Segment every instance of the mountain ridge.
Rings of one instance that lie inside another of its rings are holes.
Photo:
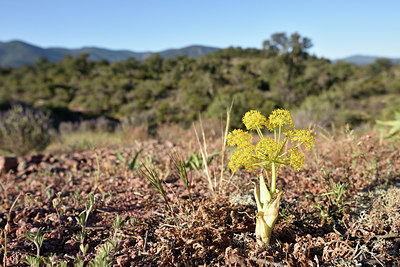
[[[115,62],[125,60],[132,57],[139,61],[143,61],[156,54],[159,54],[161,58],[172,58],[181,55],[194,58],[204,56],[216,52],[222,48],[194,44],[181,48],[174,48],[163,50],[159,52],[153,52],[149,51],[141,52],[137,52],[125,49],[116,50],[92,46],[86,46],[79,48],[75,48],[51,47],[45,48],[38,46],[19,40],[13,40],[6,42],[0,41],[0,67],[18,67],[24,64],[31,65],[41,57],[45,57],[52,62],[61,61],[65,55],[69,55],[75,57],[83,53],[89,54],[88,59],[97,61],[104,59],[110,62]],[[331,60],[334,63],[339,61],[343,61],[359,65],[367,65],[375,62],[376,59],[386,57],[357,54],[342,58]],[[395,64],[400,64],[400,58],[388,58]]]
[[[393,64],[400,64],[400,58],[391,58],[380,56],[374,56],[368,55],[357,54],[349,56],[342,58],[333,60],[332,62],[344,61],[346,62],[353,63],[356,65],[366,65],[374,63],[376,59],[381,59],[383,58],[391,60]]]
[[[175,49],[168,49],[157,52],[136,52],[128,50],[115,50],[97,47],[85,47],[73,49],[58,47],[43,48],[20,40],[14,40],[7,42],[0,42],[0,67],[18,67],[25,64],[31,65],[41,57],[44,57],[53,62],[62,60],[65,55],[69,55],[75,57],[83,53],[89,54],[88,60],[100,60],[104,59],[112,62],[121,61],[132,57],[140,61],[143,61],[156,54],[159,54],[161,58],[172,58],[179,55],[184,55],[188,57],[201,57],[217,51],[221,48],[198,45],[191,45],[186,47]]]

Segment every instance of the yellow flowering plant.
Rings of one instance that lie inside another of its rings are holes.
[[[229,163],[230,169],[234,172],[243,167],[250,172],[259,172],[258,182],[255,186],[254,193],[257,205],[256,230],[256,235],[258,240],[264,243],[269,244],[273,227],[278,217],[280,201],[283,191],[276,187],[276,183],[277,175],[281,166],[290,166],[297,170],[301,169],[304,159],[304,153],[299,149],[303,145],[306,149],[310,150],[314,144],[314,138],[310,131],[305,129],[297,130],[294,127],[292,118],[288,110],[280,109],[276,109],[267,118],[258,111],[253,110],[249,111],[244,115],[242,120],[247,129],[247,131],[236,129],[229,133],[227,139],[228,146],[236,146],[237,150],[232,156]],[[253,136],[248,131],[254,131],[258,134],[260,140],[253,145]],[[273,133],[273,137],[264,136],[262,129],[267,129]],[[265,181],[264,174],[267,178]]]

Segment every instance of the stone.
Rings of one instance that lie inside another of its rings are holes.
[[[17,157],[8,157],[0,156],[0,173],[7,173],[12,170],[12,171],[16,171],[18,166],[18,161]]]
[[[130,261],[130,257],[127,255],[120,255],[122,256],[118,256],[116,260],[119,267],[120,266],[129,266]]]
[[[29,163],[38,165],[41,161],[42,163],[42,161],[44,157],[44,155],[40,154],[37,154],[33,155],[29,156],[28,155],[27,160]]]

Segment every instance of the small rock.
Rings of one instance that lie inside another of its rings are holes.
[[[59,220],[58,216],[56,215],[58,214],[52,213],[46,216],[46,221],[47,219],[50,220],[52,222],[58,222]]]
[[[120,255],[122,256],[118,256],[116,260],[119,267],[120,266],[128,266],[128,265],[130,261],[130,259],[128,255]]]
[[[143,238],[139,237],[139,241],[137,242],[137,246],[141,248],[144,246],[144,242]]]
[[[29,156],[27,157],[27,161],[32,164],[36,164],[36,165],[40,163],[41,161],[42,163],[42,160],[44,156],[45,155],[40,154],[36,154],[36,155]]]
[[[135,240],[131,239],[127,239],[127,241],[126,239],[122,246],[123,248],[127,249],[134,246],[136,244]]]
[[[64,247],[64,251],[66,252],[70,252],[72,251],[77,247],[78,243],[76,241],[72,240],[68,240],[65,244]]]
[[[47,237],[53,242],[56,242],[56,244],[52,244],[56,246],[60,245],[60,244],[59,240],[63,238],[64,234],[62,230],[58,228],[56,229],[55,229],[50,232],[49,232]]]
[[[61,167],[53,166],[50,168],[50,172],[53,173],[67,172],[66,171],[66,169]]]
[[[35,222],[40,220],[42,217],[44,215],[40,212],[38,212],[34,218],[33,221],[35,221]]]
[[[66,169],[71,168],[76,168],[77,164],[78,165],[77,161],[76,161],[72,159],[66,159],[64,162],[64,166],[62,166]]]
[[[25,223],[27,224],[24,224],[17,228],[16,233],[17,238],[20,238],[24,236],[24,234],[30,231],[31,228],[32,230],[33,225],[29,223]]]
[[[26,169],[26,171],[30,172],[28,173],[35,172],[37,171],[37,166],[34,164],[30,164]]]
[[[22,172],[26,169],[28,165],[27,161],[21,160],[18,164],[17,170],[19,171],[17,172]]]
[[[133,260],[137,257],[137,253],[136,252],[132,252],[130,255],[131,260]]]
[[[50,163],[54,163],[59,161],[55,158],[55,157],[50,155],[48,159],[49,164]]]
[[[174,147],[174,143],[172,143],[172,142],[167,140],[165,143],[165,145],[169,148],[173,148]]]
[[[18,159],[15,157],[8,157],[0,156],[0,173],[7,173],[12,170],[15,171],[17,170],[18,164]]]

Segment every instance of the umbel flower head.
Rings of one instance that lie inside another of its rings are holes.
[[[242,121],[248,130],[254,130],[261,129],[267,126],[267,118],[258,111],[252,110],[248,112],[243,116]]]
[[[268,120],[269,124],[268,125],[269,127],[267,128],[271,131],[275,131],[273,130],[284,126],[289,126],[289,129],[293,124],[293,122],[290,114],[289,111],[282,109],[278,109],[276,110],[275,110],[269,115]]]
[[[227,139],[227,144],[230,146],[236,146],[240,148],[241,147],[247,147],[251,145],[251,141],[253,140],[253,136],[247,132],[240,129],[236,129],[229,133]]]
[[[298,130],[295,129],[292,118],[289,111],[284,109],[276,109],[267,118],[258,111],[254,110],[248,111],[243,117],[242,121],[248,130],[252,130],[257,132],[260,138],[258,144],[252,144],[253,138],[249,132],[238,129],[233,131],[227,136],[227,145],[237,147],[236,153],[232,156],[229,164],[230,168],[234,172],[243,167],[248,171],[255,171],[260,169],[271,170],[272,164],[276,167],[283,165],[290,166],[299,171],[304,163],[304,153],[299,150],[302,145],[310,151],[314,143],[314,138],[309,130],[304,129]],[[274,133],[274,138],[265,137],[261,131],[264,127]]]

